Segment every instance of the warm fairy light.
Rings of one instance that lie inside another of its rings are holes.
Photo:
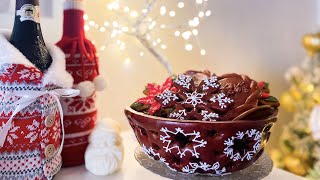
[[[175,17],[176,14],[175,11],[170,11],[169,14],[170,17]]]
[[[125,65],[129,65],[131,63],[131,59],[130,58],[126,58],[124,61],[124,62]]]
[[[86,14],[84,14],[83,17],[84,20],[88,20],[88,15]]]
[[[85,31],[89,31],[90,29],[91,28],[87,25],[84,26]]]
[[[200,32],[196,29],[193,29],[192,32],[194,36],[197,36],[199,33]]]
[[[184,2],[179,2],[178,4],[178,8],[184,8],[185,5]]]
[[[95,26],[95,22],[91,20],[90,22],[89,20],[89,25],[91,26]]]
[[[211,15],[211,11],[209,10],[208,11],[207,10],[205,14],[207,17]]]
[[[161,6],[160,9],[160,15],[164,16],[165,15],[167,11],[166,12],[166,7],[165,6]]]
[[[202,56],[206,55],[206,50],[202,49],[200,52],[200,53]]]
[[[130,14],[130,16],[135,18],[135,17],[139,16],[138,15],[137,11],[132,11]]]
[[[198,4],[202,4],[203,2],[203,0],[196,0],[197,5]]]
[[[198,15],[200,18],[203,18],[205,14],[203,11],[200,11]]]
[[[106,28],[104,27],[100,27],[100,29],[98,29],[102,32],[105,32],[106,30]]]
[[[185,49],[188,51],[192,51],[193,47],[191,44],[187,44],[186,46],[185,44]]]
[[[174,6],[170,6],[167,4],[173,2],[173,0],[147,0],[142,8],[133,10],[132,7],[137,7],[136,4],[140,2],[125,0],[109,0],[105,6],[105,10],[110,11],[115,15],[110,16],[110,12],[106,14],[102,14],[98,17],[106,17],[105,21],[101,25],[87,14],[86,13],[83,17],[86,22],[84,27],[85,31],[97,31],[101,33],[109,33],[103,37],[111,38],[103,41],[105,42],[99,49],[102,51],[107,49],[107,45],[113,42],[119,49],[124,54],[129,47],[139,48],[137,53],[134,54],[143,57],[147,51],[162,64],[163,64],[169,73],[173,73],[171,67],[163,52],[168,49],[167,42],[168,34],[185,43],[184,49],[187,51],[191,51],[196,48],[199,48],[200,55],[206,55],[206,51],[200,47],[198,38],[200,33],[198,28],[205,19],[205,18],[210,16],[212,12],[207,8],[208,0],[192,0],[188,1],[178,0],[174,0]],[[125,57],[124,64],[129,65],[131,62],[131,57]],[[133,45],[125,36],[132,37],[136,40]],[[138,42],[142,46],[136,46]],[[188,14],[188,18],[184,16]]]

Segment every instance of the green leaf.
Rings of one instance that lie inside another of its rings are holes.
[[[284,140],[284,142],[283,142],[285,146],[290,150],[288,151],[292,151],[290,152],[294,151],[295,148],[294,147],[289,140]]]
[[[150,107],[150,105],[146,105],[138,102],[134,102],[136,103],[133,103],[130,107],[135,110],[139,112],[142,112],[149,109]]]
[[[271,102],[278,102],[278,101],[275,97],[271,96],[267,98],[264,100]]]

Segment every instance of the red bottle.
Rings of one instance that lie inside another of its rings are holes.
[[[99,68],[98,59],[96,56],[96,49],[92,43],[85,36],[83,14],[84,16],[84,5],[82,0],[66,0],[64,3],[64,12],[63,35],[62,39],[57,44],[64,52],[66,56],[66,69],[74,77],[74,88],[81,90],[80,96],[73,98],[62,98],[61,103],[63,106],[64,113],[65,141],[62,153],[63,165],[64,167],[80,165],[84,163],[84,154],[88,144],[88,138],[93,128],[94,128],[97,117],[97,109],[95,105],[96,90],[103,90],[105,86],[105,83],[99,75]]]

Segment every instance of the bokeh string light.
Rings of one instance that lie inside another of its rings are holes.
[[[92,18],[87,14],[83,15],[86,22],[84,29],[87,31],[96,31],[100,33],[108,34],[108,43],[103,44],[98,48],[102,51],[106,50],[108,44],[111,44],[110,41],[118,47],[120,51],[125,51],[128,46],[138,46],[135,44],[130,44],[124,36],[128,36],[132,37],[140,43],[139,53],[136,55],[143,56],[147,53],[149,53],[155,57],[166,69],[168,73],[173,74],[172,67],[163,53],[170,47],[166,38],[173,37],[183,41],[185,51],[194,51],[198,49],[200,55],[206,55],[206,50],[201,47],[198,38],[200,33],[198,29],[202,22],[211,15],[211,11],[208,8],[208,0],[139,0],[144,2],[140,10],[136,10],[131,6],[136,6],[137,2],[136,1],[122,0],[111,0],[106,3],[105,8],[106,12],[112,13],[112,16],[107,16],[103,23],[99,24],[96,20]],[[125,63],[128,64],[130,57],[126,57]]]

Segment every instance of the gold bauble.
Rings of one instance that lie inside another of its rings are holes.
[[[310,56],[312,56],[319,52],[320,52],[320,33],[315,33],[317,34],[308,34],[303,37],[303,44],[307,52]]]
[[[320,104],[320,92],[319,91],[315,91],[312,95],[313,98],[316,104]]]
[[[292,155],[287,155],[284,159],[284,163],[287,169],[291,172],[300,176],[305,176],[307,173],[309,168],[307,164],[304,161],[304,160],[296,156]]]
[[[290,88],[289,92],[292,98],[296,101],[300,101],[302,99],[302,95],[299,89],[298,88],[293,86],[293,87]],[[300,88],[303,89],[307,86],[303,86],[303,87]]]
[[[276,167],[280,168],[284,168],[284,164],[285,166],[283,159],[283,153],[280,151],[276,149],[273,149],[269,151],[269,154],[274,163]]]
[[[295,106],[295,102],[296,102],[292,96],[289,92],[286,92],[282,94],[280,100],[281,104],[281,108],[282,107],[288,111],[289,112],[294,112],[296,108]]]

